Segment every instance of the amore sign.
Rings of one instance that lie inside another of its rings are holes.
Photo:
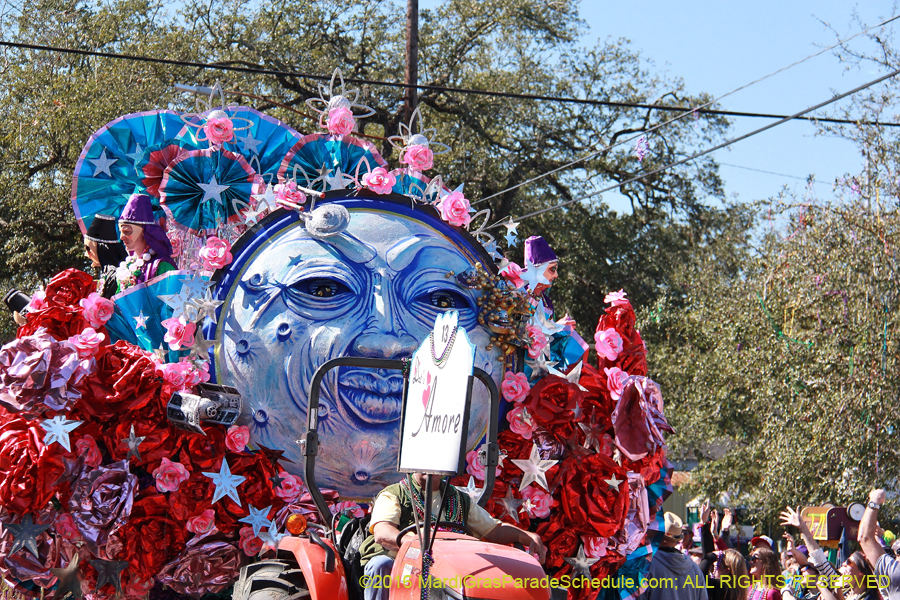
[[[407,394],[404,402],[398,470],[402,472],[419,472],[452,476],[462,470],[465,460],[464,444],[466,440],[469,415],[469,404],[472,392],[475,349],[464,329],[458,326],[458,312],[451,311],[438,316],[431,334],[412,356]]]

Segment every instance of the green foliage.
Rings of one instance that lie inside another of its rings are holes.
[[[896,475],[900,470],[898,399],[900,395],[900,321],[898,279],[900,272],[900,213],[893,209],[869,208],[866,201],[854,196],[842,201],[781,204],[782,215],[789,217],[783,229],[760,223],[765,230],[755,250],[741,239],[720,239],[684,268],[678,284],[643,319],[642,331],[647,341],[651,373],[663,383],[669,417],[677,433],[669,439],[676,456],[701,459],[694,478],[696,490],[714,498],[727,491],[743,505],[756,510],[757,518],[771,521],[785,505],[816,505],[829,502],[839,506],[863,499],[873,486],[900,487]]]

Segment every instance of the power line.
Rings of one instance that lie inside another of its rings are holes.
[[[633,141],[641,135],[645,135],[661,128],[686,116],[685,114],[681,114],[671,119],[658,124],[645,130],[641,130],[635,135],[604,147],[537,176],[526,180],[515,185],[485,197],[472,204],[477,204],[523,186],[592,158],[617,146]],[[900,13],[880,23],[864,29],[849,37],[834,44],[762,77],[748,83],[696,108],[702,109],[722,100],[727,97],[792,68],[841,45],[871,30],[885,25],[899,18]]]
[[[519,221],[555,210],[574,203],[579,202],[599,194],[619,188],[629,183],[643,179],[693,160],[758,134],[795,118],[824,107],[835,102],[900,74],[900,68],[874,80],[813,106],[773,123],[768,124],[760,128],[674,162],[607,187],[561,203],[520,216],[514,217],[512,221]],[[486,228],[493,229],[501,226],[505,220]]]
[[[824,182],[819,181],[813,178],[796,176],[754,168],[726,163],[718,161],[719,165],[751,171],[767,174],[788,178],[820,184],[829,185]]]
[[[411,85],[403,83],[353,78],[344,78],[345,82],[384,87],[407,88],[413,87],[418,89],[442,92],[508,98],[591,105],[620,108],[631,108],[675,112],[683,114],[699,114],[716,116],[783,119],[786,115],[754,112],[721,110],[698,107],[682,107],[645,103],[587,99],[546,95],[496,91],[421,84]],[[4,41],[0,41],[0,45],[13,48],[63,53],[141,62],[145,62],[187,67],[248,73],[274,75],[328,81],[331,77],[309,73],[268,69],[257,67],[226,65],[150,57],[146,56],[115,53]],[[877,121],[863,121],[822,117],[801,117],[796,120],[840,124],[893,127],[900,127],[900,123],[885,123]]]

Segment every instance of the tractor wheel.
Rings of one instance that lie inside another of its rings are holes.
[[[304,600],[310,598],[310,593],[306,588],[305,579],[301,570],[286,562],[279,560],[266,560],[246,566],[241,569],[240,576],[234,587],[232,600]]]

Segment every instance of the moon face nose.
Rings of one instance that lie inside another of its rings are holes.
[[[353,345],[356,354],[363,357],[394,359],[405,358],[411,356],[418,346],[417,340],[404,332],[397,333],[388,331],[379,331],[361,334],[355,341]]]

